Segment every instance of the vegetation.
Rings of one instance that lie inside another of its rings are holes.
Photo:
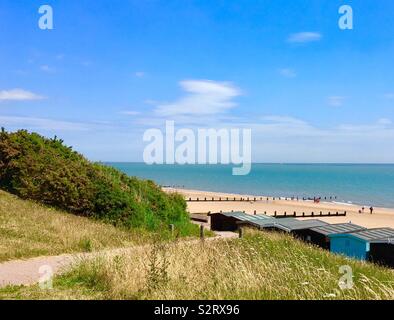
[[[90,162],[70,147],[64,145],[63,141],[56,138],[52,139],[45,138],[35,133],[30,133],[24,130],[13,133],[7,133],[3,128],[0,134],[0,188],[24,199],[28,199],[82,216],[95,218],[119,226],[130,228],[141,228],[151,231],[163,230],[173,223],[181,236],[197,233],[197,227],[190,223],[186,210],[186,204],[183,198],[177,194],[166,194],[153,182],[130,177],[113,168]]]
[[[15,259],[63,254],[63,253],[86,252],[100,250],[106,248],[112,248],[125,247],[140,243],[149,239],[149,235],[135,232],[126,231],[104,223],[83,217],[80,217],[38,204],[32,201],[22,200],[4,191],[0,191],[0,262]]]
[[[374,265],[344,258],[300,242],[287,235],[252,231],[247,231],[243,240],[236,239],[225,241],[207,241],[203,243],[178,242],[167,244],[160,243],[151,245],[149,250],[145,247],[134,247],[132,253],[102,256],[83,261],[68,273],[55,278],[53,290],[41,290],[37,287],[10,287],[0,290],[0,297],[8,299],[394,299],[394,272]],[[344,265],[352,267],[354,285],[352,289],[340,290],[338,283],[341,275],[339,268]]]

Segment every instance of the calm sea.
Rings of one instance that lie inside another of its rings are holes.
[[[251,173],[246,176],[232,176],[232,166],[222,165],[156,165],[150,166],[140,163],[108,163],[129,175],[154,180],[160,185],[184,187],[190,189],[257,195],[292,197],[337,196],[337,201],[357,204],[390,207],[394,208],[394,165],[361,165],[339,164],[253,164]]]

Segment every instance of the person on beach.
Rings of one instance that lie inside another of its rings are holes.
[[[370,210],[370,214],[373,214],[374,209],[371,205]]]

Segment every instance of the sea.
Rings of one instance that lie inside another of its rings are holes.
[[[106,163],[129,175],[152,180],[162,186],[166,186],[198,190],[245,194],[262,196],[311,198],[318,197],[326,198],[341,203],[394,208],[394,164],[252,164],[252,169],[249,175],[243,176],[232,176],[232,165],[149,165],[142,163]]]

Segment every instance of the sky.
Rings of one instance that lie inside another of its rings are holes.
[[[0,0],[0,125],[11,131],[26,129],[51,137],[56,135],[93,161],[142,161],[144,147],[143,133],[150,128],[163,128],[166,120],[175,121],[176,128],[250,128],[252,132],[252,158],[254,162],[394,163],[394,2],[390,0],[224,0],[165,0],[70,0],[46,1]],[[348,4],[353,8],[353,30],[339,29],[339,7]],[[38,11],[43,4],[53,7],[53,30],[40,30],[38,22],[42,15]]]

